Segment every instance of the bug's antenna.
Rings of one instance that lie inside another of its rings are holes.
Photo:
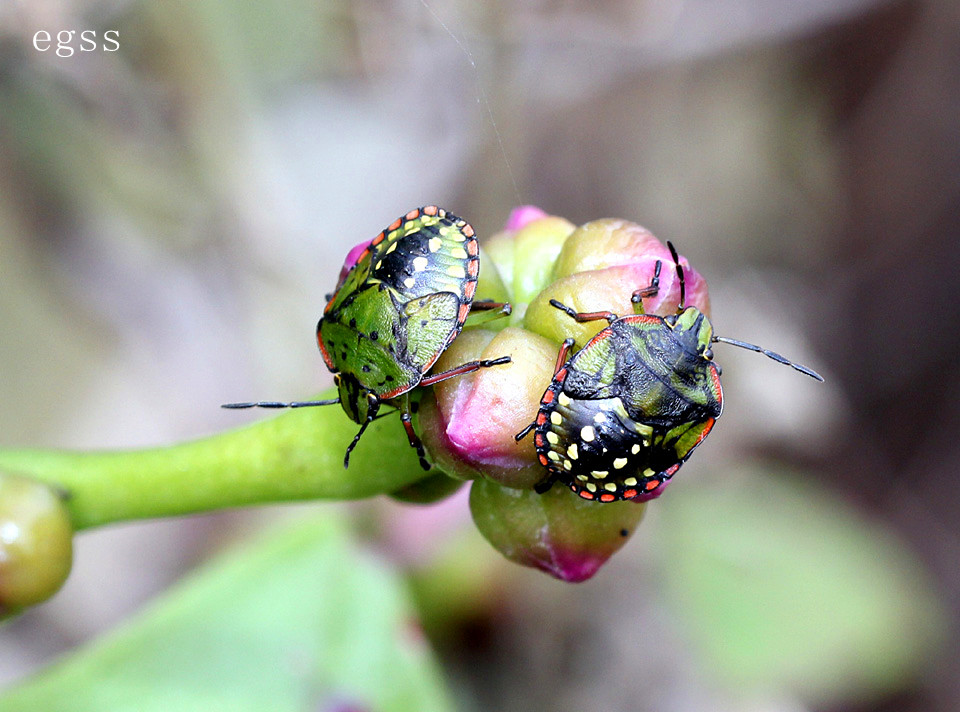
[[[669,250],[676,265],[676,268],[680,285],[680,300],[678,308],[678,314],[684,310],[685,298],[685,284],[684,271],[677,252],[671,241],[667,241],[667,245]]]
[[[222,408],[233,409],[240,409],[257,407],[277,409],[282,408],[295,408],[330,405],[340,403],[340,398],[327,400],[313,401],[283,402],[254,402],[230,403],[221,405]]]
[[[824,381],[823,377],[811,369],[800,364],[791,361],[779,354],[750,343],[718,336],[714,336],[711,341],[725,343],[762,354],[781,364],[787,365],[802,373],[822,382]]]

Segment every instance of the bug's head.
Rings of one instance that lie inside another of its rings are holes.
[[[713,327],[708,317],[696,307],[687,307],[678,313],[665,318],[664,322],[673,329],[681,340],[691,343],[696,342],[696,352],[707,360],[712,360],[713,356],[711,345],[713,338]]]
[[[368,414],[378,406],[380,400],[370,390],[363,387],[355,377],[349,374],[339,373],[334,376],[335,384],[338,389],[339,399],[343,409],[353,421],[362,424],[367,420]]]

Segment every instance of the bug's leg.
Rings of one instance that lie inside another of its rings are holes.
[[[537,494],[542,494],[550,490],[554,483],[558,478],[556,473],[551,470],[544,478],[535,484],[534,489]]]
[[[350,455],[371,422],[376,419],[381,402],[380,398],[370,391],[367,394],[368,405],[366,417],[360,429],[352,441],[347,448],[344,459],[344,467],[348,468]]]
[[[656,260],[654,275],[648,287],[638,289],[632,294],[631,299],[634,306],[634,314],[645,314],[641,299],[652,297],[657,295],[659,290],[660,275],[662,266],[662,261]]]
[[[560,347],[554,371],[554,375],[561,370],[567,359],[567,355],[569,351],[573,346],[576,341],[572,338],[567,338]],[[530,431],[534,429],[536,425],[535,420],[514,437],[518,442],[528,435]]]
[[[611,323],[619,318],[616,314],[606,311],[579,313],[575,311],[571,308],[554,299],[550,299],[550,304],[556,308],[562,311],[575,320],[580,323],[604,319]]]
[[[429,376],[420,381],[420,386],[429,386],[448,379],[484,368],[511,363],[511,356],[505,356],[490,360],[478,360],[465,363],[459,366],[440,373]]]
[[[471,310],[465,322],[465,326],[474,326],[497,319],[509,316],[512,312],[512,305],[509,303],[503,303],[488,301],[474,301],[471,306]]]
[[[571,336],[564,340],[564,341],[559,349],[554,371],[554,376],[562,367],[567,359],[567,355],[573,346],[575,341]]]
[[[294,408],[318,406],[330,405],[340,403],[340,398],[327,400],[313,401],[283,402],[250,402],[222,404],[220,407],[230,409],[239,409],[256,407],[276,409],[281,408]]]
[[[403,395],[403,399],[401,411],[401,421],[406,432],[410,446],[416,449],[421,467],[425,470],[430,470],[431,466],[426,459],[425,451],[422,442],[413,429],[412,422],[410,397],[409,392]]]
[[[472,310],[502,310],[504,316],[509,315],[512,311],[512,305],[509,303],[494,302],[489,300],[476,300],[472,302]]]
[[[521,440],[527,436],[536,426],[536,422],[534,421],[528,425],[519,433],[515,435],[515,441],[519,442]]]

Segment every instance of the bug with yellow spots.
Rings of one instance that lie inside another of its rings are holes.
[[[634,315],[619,316],[611,312],[579,313],[555,300],[550,303],[580,323],[605,319],[609,324],[568,359],[575,340],[566,338],[559,352],[553,379],[544,393],[536,420],[515,437],[519,441],[533,430],[537,457],[548,473],[534,488],[541,494],[560,481],[584,499],[602,502],[655,497],[713,428],[722,411],[723,399],[719,366],[713,362],[712,343],[721,342],[758,352],[822,382],[818,373],[758,346],[714,335],[710,320],[696,307],[684,307],[684,272],[672,243],[667,242],[679,277],[680,299],[677,313],[666,317],[644,314],[642,299],[658,294],[661,262],[657,260],[650,286],[633,292]]]
[[[349,253],[338,282],[317,325],[317,341],[326,366],[333,374],[339,393],[336,399],[319,401],[235,403],[223,405],[228,408],[278,408],[328,405],[339,403],[350,418],[362,426],[347,449],[344,462],[347,467],[350,454],[384,403],[398,408],[411,446],[416,448],[422,467],[429,469],[422,444],[412,425],[410,391],[419,386],[426,386],[482,368],[509,363],[509,356],[488,360],[472,361],[440,373],[426,375],[463,328],[472,310],[478,313],[472,323],[510,314],[510,304],[474,301],[480,269],[479,251],[474,229],[464,220],[433,204],[409,211],[368,242],[357,246]]]

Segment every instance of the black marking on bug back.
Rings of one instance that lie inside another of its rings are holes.
[[[441,291],[451,291],[462,299],[465,291],[456,281],[466,280],[466,268],[453,275],[449,272],[458,269],[460,261],[467,258],[465,249],[463,257],[451,257],[447,250],[440,249],[449,241],[449,235],[460,235],[458,224],[465,224],[458,216],[442,211],[440,215],[434,216],[422,215],[411,221],[406,221],[397,229],[400,234],[394,239],[385,240],[373,257],[373,266],[369,277],[410,299]],[[467,240],[466,236],[461,236],[463,243]]]
[[[548,462],[547,467],[559,480],[587,498],[608,501],[641,494],[649,489],[646,485],[652,481],[658,484],[669,477],[665,472],[679,461],[674,449],[662,447],[666,428],[636,422],[629,416],[622,400],[618,397],[598,399],[572,399],[560,389],[557,397],[545,410],[545,422],[537,429],[542,432],[537,439]]]
[[[594,368],[598,365],[588,355],[594,347],[592,341],[571,359],[564,388],[571,398],[588,400],[601,398],[620,397],[631,419],[651,425],[670,425],[680,422],[720,416],[720,403],[712,396],[710,366],[697,352],[696,330],[676,331],[671,329],[658,318],[658,322],[640,325],[627,319],[618,319],[599,333],[607,336],[598,346],[605,349],[611,362],[604,364],[607,378],[597,378],[598,374],[581,368],[581,364],[589,359]]]
[[[479,257],[474,230],[468,223],[436,206],[428,206],[411,211],[398,219],[371,241],[370,247],[349,272],[318,325],[318,341],[330,371],[351,374],[365,387],[384,399],[392,398],[415,387],[461,329],[471,306],[479,270]],[[339,348],[330,348],[331,342],[336,342]]]
[[[697,333],[703,322],[700,314],[689,330],[671,329],[660,317],[621,318],[599,332],[560,369],[544,395],[537,421],[535,442],[540,459],[554,478],[567,485],[583,498],[607,502],[637,496],[650,491],[673,476],[709,429],[720,412],[720,403],[710,386],[713,366],[698,353]]]

